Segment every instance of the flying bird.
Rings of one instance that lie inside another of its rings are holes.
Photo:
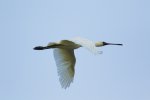
[[[100,51],[96,49],[98,48],[95,47],[100,47],[108,45],[117,45],[122,46],[122,44],[110,43],[98,41],[99,42],[94,42],[90,40],[84,38],[78,37],[76,38],[75,38],[67,40],[61,40],[57,42],[51,42],[47,44],[49,45],[45,46],[37,46],[32,49],[37,50],[41,50],[50,49],[54,49],[53,54],[54,54],[54,58],[56,62],[57,70],[61,87],[65,89],[70,86],[70,85],[73,81],[75,72],[75,66],[76,60],[74,52],[74,50],[80,48],[80,47],[84,47],[94,54],[98,54],[103,52]]]

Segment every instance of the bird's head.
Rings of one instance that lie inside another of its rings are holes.
[[[100,42],[96,42],[95,45],[97,47],[99,47],[107,45],[117,45],[122,46],[124,44],[112,43],[102,42],[98,41]]]

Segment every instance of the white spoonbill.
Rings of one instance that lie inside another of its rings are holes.
[[[67,40],[63,40],[56,42],[51,42],[46,46],[38,46],[33,49],[36,50],[42,50],[49,49],[53,48],[54,49],[53,54],[54,52],[54,56],[56,63],[57,69],[59,77],[60,85],[61,83],[62,88],[66,88],[65,89],[70,86],[71,82],[73,82],[75,71],[75,67],[76,59],[74,53],[74,49],[81,48],[79,47],[84,47],[88,49],[90,51],[95,54],[98,54],[102,52],[100,52],[95,48],[98,47],[99,47],[107,45],[119,45],[121,46],[122,44],[109,43],[105,42],[95,42],[82,38],[78,37],[76,38],[75,38]]]

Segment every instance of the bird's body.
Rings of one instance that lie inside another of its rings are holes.
[[[53,48],[54,49],[53,54],[54,52],[54,57],[56,62],[58,74],[59,76],[59,78],[62,88],[66,88],[65,89],[70,86],[70,83],[73,82],[75,71],[75,67],[76,59],[74,53],[74,49],[81,48],[79,47],[84,47],[88,49],[90,51],[95,54],[99,54],[100,52],[95,48],[98,47],[106,45],[123,45],[121,44],[115,44],[103,42],[96,42],[96,43],[92,41],[91,41],[83,38],[77,37],[79,38],[76,38],[68,40],[63,40],[56,42],[50,42],[47,46],[43,47],[44,46],[38,46],[33,49],[36,50],[41,50]]]
[[[71,41],[67,40],[60,40],[62,41],[55,42],[51,42],[47,45],[50,46],[55,46],[55,48],[69,49],[76,49],[80,47],[81,47],[81,46]]]

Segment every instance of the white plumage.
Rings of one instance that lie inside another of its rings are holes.
[[[121,44],[117,44],[102,42],[96,42],[96,43],[87,39],[82,38],[78,37],[76,38],[75,38],[67,40],[62,40],[58,42],[50,42],[47,46],[43,47],[44,46],[38,46],[33,49],[36,50],[42,50],[47,49],[54,48],[54,52],[53,50],[55,60],[56,62],[57,70],[59,78],[60,83],[63,89],[64,87],[65,89],[70,86],[71,82],[73,82],[75,71],[75,65],[76,59],[74,53],[74,49],[76,49],[80,47],[84,47],[94,54],[97,54],[102,53],[96,49],[96,47],[100,47],[106,45],[123,45]]]
[[[95,46],[95,43],[94,42],[83,38],[77,37],[78,38],[74,38],[69,40],[62,40],[58,42],[58,44],[62,44],[66,46],[65,47],[63,46],[60,48],[55,48],[54,51],[54,57],[56,62],[58,74],[59,76],[59,80],[63,89],[64,87],[65,89],[70,86],[70,83],[73,82],[74,75],[75,71],[75,63],[76,59],[74,53],[74,49],[81,47],[81,46],[86,48],[90,51],[95,54],[98,54],[99,53]]]
[[[75,70],[74,69],[76,60],[75,58],[74,51],[72,50],[68,50],[59,48],[55,48],[54,51],[54,57],[56,62],[58,74],[59,76],[59,80],[63,89],[64,87],[65,89],[70,86],[70,83],[73,82],[74,75],[75,71],[74,73]]]
[[[92,41],[84,38],[78,37],[74,38],[69,40],[73,42],[76,44],[78,44],[83,47],[87,49],[94,54],[98,54],[101,52],[99,51],[98,51],[95,45],[95,42]]]

